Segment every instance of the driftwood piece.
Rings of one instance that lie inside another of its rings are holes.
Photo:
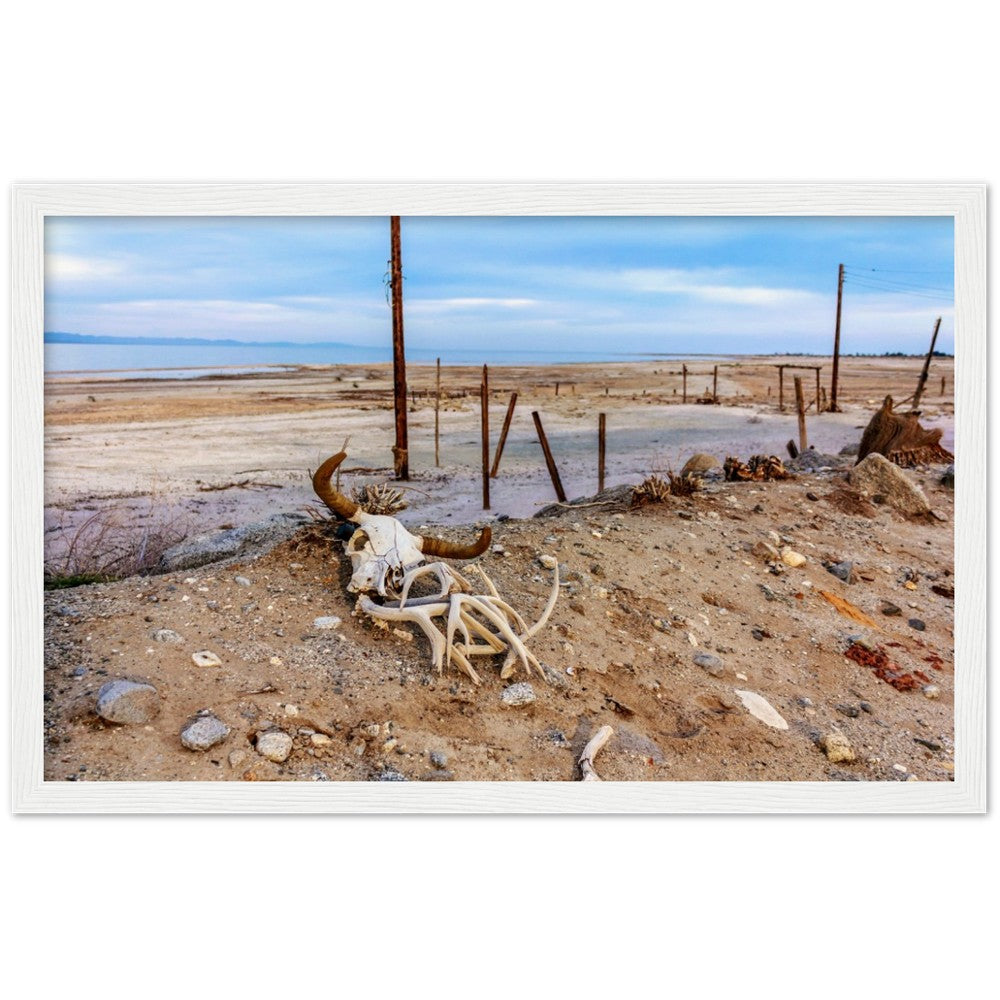
[[[583,781],[598,781],[602,780],[594,769],[594,759],[599,752],[606,744],[614,734],[613,727],[604,724],[598,731],[587,743],[578,761]]]
[[[886,396],[881,407],[872,417],[863,434],[855,464],[860,462],[871,453],[878,453],[898,465],[908,467],[923,463],[953,461],[954,456],[940,445],[943,432],[940,428],[928,430],[919,425],[918,413],[898,414],[893,411],[894,403],[891,396]]]

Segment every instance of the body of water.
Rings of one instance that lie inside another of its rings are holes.
[[[101,373],[102,377],[134,377],[139,370],[144,377],[169,378],[194,378],[224,367],[231,374],[252,371],[262,366],[294,367],[300,365],[335,364],[371,364],[392,361],[391,348],[299,344],[295,345],[178,345],[45,343],[45,375],[55,376],[64,373]],[[615,352],[527,351],[486,350],[471,346],[467,349],[439,350],[406,349],[407,361],[413,364],[433,364],[439,356],[443,365],[538,365],[682,359],[691,355],[628,354]]]

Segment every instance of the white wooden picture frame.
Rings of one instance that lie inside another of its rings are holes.
[[[42,606],[44,222],[48,216],[323,215],[599,215],[950,216],[954,218],[956,451],[963,470],[987,469],[987,408],[986,187],[969,183],[820,184],[282,184],[22,184],[12,190],[12,605],[11,609],[12,799],[15,813],[977,813],[986,810],[987,694],[987,499],[984,473],[977,488],[963,474],[955,495],[955,774],[952,782],[585,782],[565,783],[61,782],[43,781],[43,639]]]

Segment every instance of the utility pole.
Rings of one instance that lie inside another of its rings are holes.
[[[844,281],[844,266],[841,262],[839,266],[835,335],[833,358],[832,377],[829,412],[840,412],[837,402],[837,393],[839,369],[840,337],[843,287]]]
[[[911,410],[916,411],[918,407],[922,395],[928,378],[930,365],[934,351],[937,337],[941,323],[941,317],[938,317],[935,325],[929,350],[919,379],[917,388],[913,398]]]
[[[395,478],[401,480],[409,480],[406,373],[404,347],[402,289],[400,217],[390,216],[391,251],[390,278],[392,313],[393,369],[395,420],[395,443],[393,450]]]

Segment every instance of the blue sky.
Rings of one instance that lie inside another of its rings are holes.
[[[953,352],[953,226],[951,218],[583,217],[405,217],[402,222],[406,346],[443,350],[480,343],[492,349],[696,353],[766,353],[792,351],[830,353],[833,335],[838,263],[847,265],[841,345],[844,352],[925,351],[936,316],[943,317],[938,349]],[[390,315],[383,283],[389,255],[388,218],[154,218],[90,217],[46,220],[46,330],[122,336],[174,336],[386,345],[390,337]]]

